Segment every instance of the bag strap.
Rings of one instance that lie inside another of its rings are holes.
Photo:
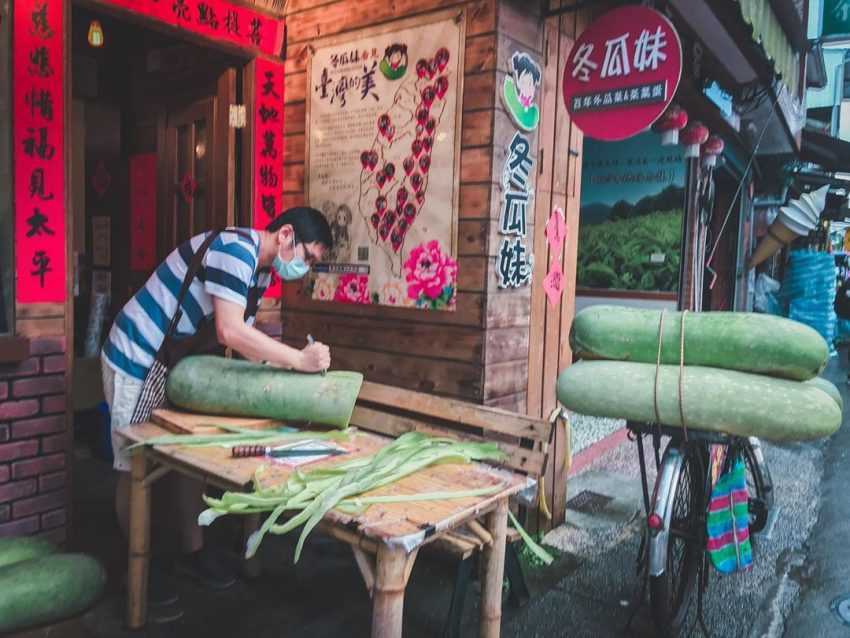
[[[209,247],[222,231],[217,230],[210,232],[199,247],[194,253],[187,267],[187,271],[184,277],[177,299],[176,309],[165,335],[167,337],[171,337],[179,322],[182,316],[181,306],[187,292],[192,282],[200,269],[203,258]]]

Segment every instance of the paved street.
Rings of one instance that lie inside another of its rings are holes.
[[[756,541],[754,570],[747,574],[723,577],[712,571],[705,601],[705,621],[713,637],[775,637],[848,636],[850,631],[829,608],[831,600],[850,589],[846,579],[850,562],[850,547],[847,542],[850,501],[845,497],[850,471],[844,464],[850,439],[846,416],[843,429],[829,441],[766,447],[765,452],[775,483],[777,514]],[[627,443],[602,457],[569,484],[571,496],[585,489],[615,497],[601,512],[590,516],[568,511],[570,524],[550,534],[546,540],[575,556],[578,565],[510,622],[506,636],[604,636],[629,635],[648,638],[655,635],[645,607],[639,610],[631,632],[623,634],[638,583],[635,567],[642,523],[638,464],[635,444]],[[846,393],[846,352],[840,361],[833,359],[826,374]]]

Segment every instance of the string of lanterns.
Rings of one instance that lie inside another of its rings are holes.
[[[718,156],[723,152],[725,144],[722,138],[715,134],[711,134],[708,128],[700,121],[689,122],[688,113],[676,103],[672,103],[652,127],[653,131],[660,134],[662,146],[684,145],[684,158],[702,158],[702,166],[706,168],[713,168],[716,164]]]

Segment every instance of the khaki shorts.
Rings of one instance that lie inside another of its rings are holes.
[[[111,435],[114,458],[113,468],[119,471],[130,471],[130,461],[129,456],[124,449],[127,445],[126,439],[117,432],[122,428],[128,427],[143,387],[144,382],[114,369],[103,354],[101,354],[102,378],[105,398],[109,406],[111,419]]]

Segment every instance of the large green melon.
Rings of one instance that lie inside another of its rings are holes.
[[[803,381],[815,377],[825,366],[828,356],[828,346],[819,333],[804,324],[773,315],[732,312],[688,313],[685,320],[685,364],[691,366],[706,366],[757,373]],[[658,354],[658,338],[662,311],[601,305],[586,308],[578,313],[574,319],[570,337],[573,350],[578,358],[656,363]],[[663,364],[680,364],[681,312],[665,312],[661,358]]]
[[[190,356],[180,361],[169,373],[166,390],[169,401],[180,408],[206,414],[253,417],[266,417],[288,421],[316,423],[344,428],[348,426],[363,380],[363,375],[357,372],[333,371],[323,375],[298,373],[251,362],[212,356]]]
[[[833,398],[817,385],[735,371],[696,366],[684,367],[682,404],[687,428],[728,433],[743,436],[754,436],[773,441],[790,441],[816,439],[833,434],[841,424],[841,410]],[[623,419],[649,423],[655,422],[654,395],[656,368],[655,364],[606,361],[581,361],[564,370],[559,377],[557,385],[558,399],[566,408],[582,414]],[[661,425],[681,426],[679,406],[679,366],[662,365],[659,370],[658,407]]]

